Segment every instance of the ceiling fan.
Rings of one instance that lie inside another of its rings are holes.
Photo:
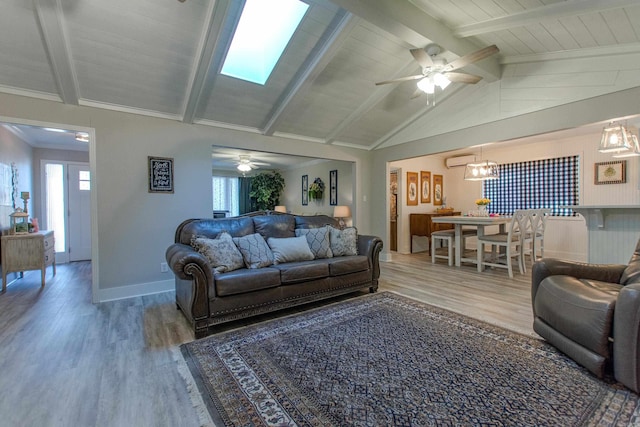
[[[463,56],[449,63],[443,58],[438,56],[442,51],[441,47],[436,44],[430,44],[423,48],[410,49],[410,53],[422,68],[422,74],[404,77],[378,82],[375,85],[380,85],[415,80],[419,80],[417,84],[417,88],[412,97],[415,98],[423,93],[430,94],[434,94],[436,85],[442,89],[446,88],[451,82],[474,84],[480,81],[482,77],[466,73],[454,72],[456,70],[488,57],[500,51],[495,44]]]
[[[250,155],[238,155],[239,159],[236,163],[237,165],[237,169],[243,172],[248,172],[254,169],[259,169],[260,166],[270,166],[269,163],[260,162],[256,162],[252,161]]]

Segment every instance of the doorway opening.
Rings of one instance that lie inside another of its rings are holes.
[[[41,169],[43,210],[42,227],[54,231],[55,241],[56,263],[64,263],[91,259],[91,178],[89,164],[72,162],[41,160]]]

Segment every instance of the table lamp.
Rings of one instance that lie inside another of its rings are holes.
[[[282,205],[277,205],[279,206],[275,206],[274,210],[275,212],[286,213],[286,206]]]
[[[344,218],[347,218],[351,216],[350,207],[348,206],[335,206],[334,208],[333,217],[339,219],[339,224],[341,229],[344,229],[345,225]]]

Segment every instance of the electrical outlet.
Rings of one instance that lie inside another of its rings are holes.
[[[166,262],[162,262],[160,265],[160,270],[163,274],[164,273],[168,272],[168,264]]]

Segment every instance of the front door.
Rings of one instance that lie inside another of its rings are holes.
[[[91,184],[89,166],[86,164],[69,164],[68,172],[69,176],[69,208],[68,212],[69,246],[68,250],[69,254],[69,261],[91,260],[91,237],[90,204]]]

